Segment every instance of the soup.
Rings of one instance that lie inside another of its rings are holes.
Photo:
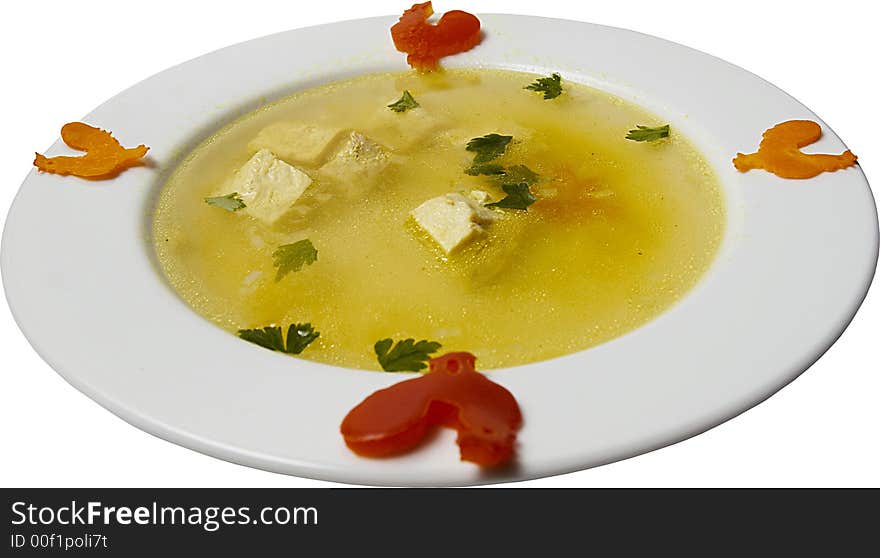
[[[565,82],[564,94],[549,100],[525,88],[537,76],[518,72],[482,69],[419,74],[412,72],[368,75],[296,93],[235,121],[204,142],[177,168],[160,194],[154,217],[154,242],[159,262],[173,288],[199,313],[229,331],[309,322],[320,334],[298,357],[346,367],[379,369],[373,347],[379,339],[425,339],[441,343],[444,351],[468,351],[478,356],[481,369],[514,366],[577,352],[621,335],[649,321],[681,298],[710,266],[722,237],[725,217],[722,194],[712,169],[695,147],[675,131],[659,142],[630,142],[625,135],[637,125],[660,125],[657,118],[639,107],[591,87]],[[304,246],[318,255],[279,269],[279,246]],[[264,191],[251,178],[286,184],[281,191]],[[455,223],[436,219],[438,211],[453,212]],[[483,137],[488,154],[469,141]]]

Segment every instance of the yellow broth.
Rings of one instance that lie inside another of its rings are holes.
[[[517,72],[481,69],[420,75],[413,72],[369,75],[300,92],[243,117],[204,142],[176,170],[161,193],[155,213],[154,240],[159,261],[172,286],[200,314],[233,333],[240,329],[310,322],[321,334],[299,357],[346,367],[379,369],[372,345],[381,338],[434,340],[443,344],[441,352],[459,350],[474,352],[482,369],[519,365],[583,350],[632,330],[661,313],[686,293],[710,265],[722,237],[725,217],[721,192],[713,171],[698,151],[673,128],[671,138],[649,143],[629,142],[624,135],[638,124],[655,126],[665,123],[639,107],[593,88],[565,81],[563,95],[551,101],[523,88],[537,76]],[[317,166],[295,165],[316,179],[287,216],[270,227],[240,212],[228,212],[205,203],[256,151],[247,145],[267,125],[286,120],[324,124],[357,131],[393,149],[391,162],[373,183],[351,191],[321,177]],[[532,190],[539,200],[525,211],[495,209],[500,217],[482,237],[448,257],[413,223],[409,212],[427,199],[449,192],[484,190],[496,201],[505,195],[491,178],[464,174],[474,155],[464,149],[468,139],[492,132],[514,136],[499,164],[525,164],[543,178]],[[309,238],[318,251],[318,261],[276,282],[272,254],[277,246]],[[421,108],[398,114],[385,106],[409,89]]]

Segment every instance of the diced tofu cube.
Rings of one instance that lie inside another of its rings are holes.
[[[411,212],[416,223],[443,249],[445,253],[450,254],[463,245],[485,232],[485,227],[497,219],[496,215],[490,210],[479,204],[473,196],[469,196],[458,193],[450,193],[427,200]]]
[[[373,116],[369,122],[372,137],[395,151],[407,150],[448,126],[448,121],[431,113],[423,107],[419,107],[398,113],[393,111],[386,107],[381,107]]]
[[[320,175],[331,179],[345,185],[350,189],[356,189],[373,181],[376,177],[389,163],[390,155],[387,149],[378,143],[358,132],[351,132],[345,139],[334,153],[328,162],[319,169]]]
[[[489,201],[490,197],[489,193],[481,190],[472,190],[468,195],[471,199],[478,203],[478,204],[483,205]]]
[[[270,226],[284,215],[300,197],[312,182],[311,178],[305,173],[279,159],[268,149],[261,149],[237,171],[233,178],[224,187],[224,194],[237,192],[247,207],[240,210]]]
[[[308,166],[314,166],[319,164],[323,156],[333,142],[342,131],[340,127],[333,127],[320,124],[286,121],[272,124],[261,130],[255,138],[249,143],[249,148],[254,150],[269,149],[278,157],[290,163]]]

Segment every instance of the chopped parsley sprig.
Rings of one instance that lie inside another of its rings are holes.
[[[529,186],[536,184],[539,180],[540,176],[525,165],[515,165],[507,168],[506,167],[500,175],[496,178],[504,184],[525,184]]]
[[[465,148],[475,154],[473,163],[469,168],[465,169],[465,173],[472,176],[487,176],[495,181],[505,193],[506,197],[485,206],[521,210],[525,210],[538,199],[530,192],[530,187],[540,179],[539,175],[524,165],[516,165],[508,167],[492,162],[504,154],[513,137],[494,133],[471,139]]]
[[[524,88],[530,90],[537,92],[543,93],[544,100],[549,100],[560,96],[563,91],[561,76],[557,72],[548,77],[542,77],[537,79],[531,84]]]
[[[472,176],[486,175],[490,176],[497,175],[503,175],[505,171],[504,167],[502,165],[495,163],[484,163],[482,164],[474,164],[465,170],[465,173]]]
[[[227,211],[234,212],[247,207],[237,191],[223,196],[209,197],[204,198],[204,201],[209,205],[221,208]]]
[[[501,188],[508,196],[498,201],[486,204],[486,207],[495,207],[520,210],[526,210],[530,205],[534,203],[537,199],[531,192],[527,183],[520,183],[502,184]]]
[[[286,343],[282,334],[282,326],[269,326],[253,329],[242,329],[238,331],[238,336],[245,340],[274,351],[290,354],[299,354],[311,343],[321,335],[310,323],[295,323],[290,325],[287,331]]]
[[[390,372],[412,371],[417,372],[427,367],[427,362],[430,358],[430,354],[434,353],[441,347],[441,343],[424,340],[416,341],[412,338],[399,341],[395,344],[392,339],[388,338],[375,342],[374,349],[379,363],[383,370]]]
[[[537,199],[529,188],[540,180],[540,176],[525,165],[516,165],[509,167],[502,167],[500,172],[490,175],[491,179],[495,180],[507,196],[500,200],[484,205],[488,207],[494,207],[519,210],[527,210]]]
[[[669,137],[670,133],[670,127],[667,123],[667,125],[656,127],[650,127],[641,125],[637,125],[636,129],[630,130],[627,135],[626,139],[639,142],[650,142]]]
[[[419,104],[408,90],[404,90],[400,99],[386,106],[393,111],[401,113],[419,107]]]
[[[279,281],[290,272],[297,272],[305,265],[310,265],[317,260],[317,251],[309,239],[305,239],[293,243],[279,246],[272,254],[274,260],[273,264],[277,269],[275,281]]]
[[[473,167],[479,165],[489,162],[503,155],[508,145],[514,137],[492,133],[484,136],[471,139],[466,146],[466,150],[474,153]]]

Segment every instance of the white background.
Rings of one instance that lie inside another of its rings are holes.
[[[113,0],[72,1],[4,2],[0,39],[4,85],[0,86],[0,202],[3,218],[37,151],[42,151],[58,137],[61,124],[78,119],[112,95],[167,67],[227,45],[287,29],[334,21],[401,12],[410,0],[301,2],[291,1],[190,2],[157,0],[136,3]],[[816,365],[777,395],[739,417],[691,440],[630,460],[587,471],[517,484],[534,487],[669,486],[880,486],[880,386],[878,348],[880,302],[875,288],[846,333]],[[732,2],[632,0],[613,2],[435,0],[435,9],[530,14],[581,20],[638,30],[688,45],[738,64],[780,86],[818,113],[853,149],[869,179],[880,177],[880,104],[878,93],[876,9],[873,2],[745,1]],[[326,483],[268,473],[223,462],[159,440],[124,423],[69,386],[38,357],[20,333],[5,304],[0,304],[0,431],[2,435],[0,486],[249,486],[282,487],[332,486]],[[277,63],[299,54],[279,53]]]

